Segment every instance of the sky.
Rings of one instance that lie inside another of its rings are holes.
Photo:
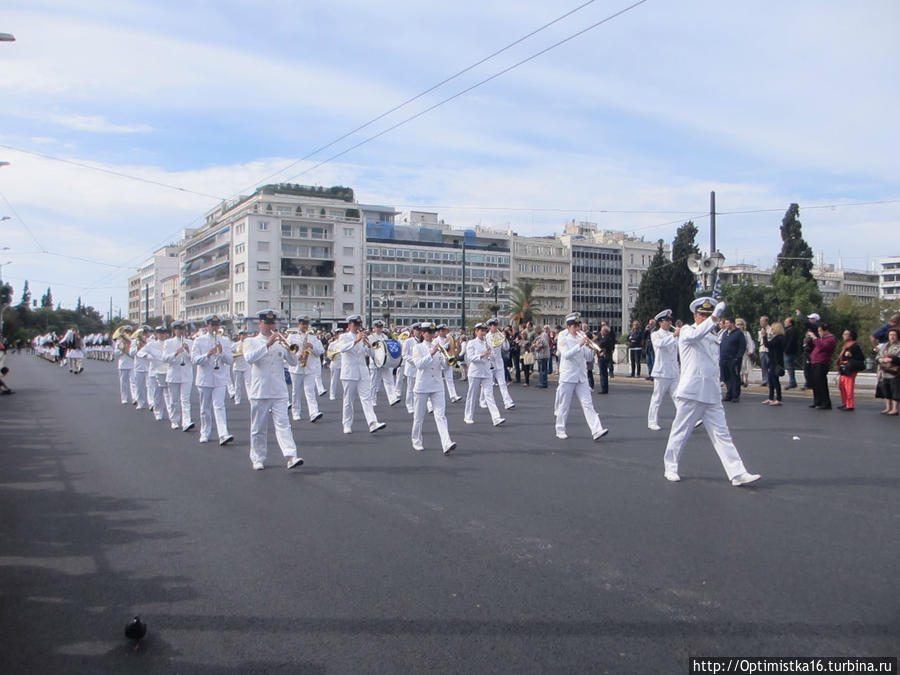
[[[671,242],[680,223],[692,219],[700,229],[698,244],[709,250],[709,192],[717,193],[717,243],[727,262],[770,266],[781,247],[779,224],[790,203],[799,203],[804,238],[826,262],[852,269],[869,269],[881,257],[900,254],[900,42],[900,4],[893,0],[805,0],[734,3],[709,0],[645,0],[623,13],[636,0],[504,0],[450,3],[350,0],[324,2],[211,0],[6,0],[0,10],[0,32],[15,34],[16,42],[0,42],[0,163],[0,250],[0,274],[19,298],[26,278],[36,299],[51,286],[54,300],[71,309],[78,299],[103,311],[127,311],[127,278],[156,249],[177,239],[221,201],[273,182],[350,186],[361,203],[435,212],[454,227],[491,226],[529,235],[551,235],[573,220]],[[365,124],[475,64],[479,64],[364,128]]]

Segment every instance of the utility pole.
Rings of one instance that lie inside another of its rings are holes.
[[[149,323],[149,284],[145,284],[145,319],[144,323]]]
[[[371,261],[368,265],[368,322],[367,324],[370,328],[372,325],[373,294],[372,281],[372,264]]]
[[[463,238],[462,243],[461,271],[462,275],[461,312],[461,329],[464,334],[466,330],[466,249],[465,238]]]
[[[710,195],[710,256],[714,256],[717,250],[716,247],[716,215],[715,192],[711,190]],[[717,269],[713,269],[710,275],[710,293],[715,287],[717,275]]]

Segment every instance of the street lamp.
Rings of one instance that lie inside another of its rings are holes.
[[[501,278],[500,282],[496,281],[492,278],[490,278],[481,285],[485,293],[493,292],[494,296],[494,316],[498,317],[499,307],[498,295],[499,293],[499,284],[503,281]]]
[[[317,311],[318,315],[317,327],[321,327],[321,317],[322,311],[325,305],[321,302],[317,302],[314,306],[315,310]]]
[[[388,294],[384,294],[380,297],[380,301],[385,310],[383,311],[383,315],[386,324],[390,325],[391,307],[391,303],[394,299],[392,295]]]

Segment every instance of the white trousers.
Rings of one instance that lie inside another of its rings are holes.
[[[314,379],[316,386],[317,394],[320,395],[324,394],[326,390],[322,377],[321,371],[314,374]]]
[[[235,404],[240,405],[242,401],[245,393],[249,400],[249,377],[247,377],[247,371],[238,370],[233,372],[234,378],[234,398]]]
[[[416,373],[405,375],[406,388],[405,399],[405,403],[408,413],[414,413],[415,398],[414,391],[416,379]]]
[[[393,401],[395,397],[393,376],[389,367],[382,367],[380,368],[370,368],[370,386],[373,405],[377,405],[377,397],[383,383],[385,393],[389,403]]]
[[[148,377],[148,392],[152,391],[152,398],[154,411],[154,415],[157,420],[162,420],[165,415],[169,412],[170,393],[165,379],[165,375],[156,375]]]
[[[395,395],[399,398],[403,389],[403,385],[406,378],[405,372],[405,367],[402,363],[401,366],[397,368],[395,381],[394,386]]]
[[[501,417],[499,410],[493,396],[492,381],[492,377],[482,377],[470,376],[468,379],[468,388],[465,407],[464,419],[470,422],[474,420],[474,414],[477,399],[483,400],[486,404],[491,416],[493,422],[496,423]]]
[[[212,420],[214,415],[219,439],[229,436],[225,404],[226,388],[225,384],[213,387],[198,386],[200,397],[200,439],[209,439],[212,431]]]
[[[505,370],[502,366],[499,368],[495,367],[492,372],[494,380],[499,387],[505,408],[515,404],[510,395],[505,377]]]
[[[579,399],[585,419],[590,429],[592,436],[603,430],[602,424],[594,408],[591,392],[588,382],[559,382],[558,387],[558,400],[556,414],[556,433],[566,433],[566,422],[570,409],[573,393]]]
[[[675,402],[674,394],[677,384],[677,379],[673,378],[668,378],[654,377],[654,386],[648,410],[648,425],[654,424],[658,425],[658,415],[661,404],[666,394],[669,394],[674,404]]]
[[[335,400],[339,392],[338,387],[338,383],[341,382],[340,377],[340,366],[335,366],[333,361],[330,370],[330,374],[329,397],[331,400]]]
[[[727,424],[724,409],[721,402],[709,404],[680,398],[675,398],[676,414],[670,433],[664,457],[665,471],[678,473],[678,464],[685,444],[698,420],[703,420],[704,426],[729,479],[746,472],[743,462],[732,440]]]
[[[132,369],[120,369],[118,372],[119,376],[120,396],[121,401],[124,405],[134,399],[132,399],[133,392],[131,384],[131,379]]]
[[[308,412],[310,419],[319,412],[316,387],[315,376],[310,374],[301,374],[291,373],[292,385],[292,416],[294,420],[300,420],[302,416],[302,410],[301,401],[305,397]]]
[[[191,423],[191,399],[192,383],[189,381],[183,383],[167,382],[168,396],[167,404],[168,408],[169,418],[172,423],[179,424],[183,428]]]
[[[343,394],[342,425],[345,429],[352,428],[354,417],[354,409],[353,402],[354,398],[358,398],[368,425],[379,422],[378,421],[373,408],[369,380],[365,377],[360,380],[342,380]]]
[[[140,371],[135,368],[132,372],[131,384],[132,383],[133,400],[137,401],[137,409],[142,409],[148,407],[147,391],[148,387],[147,382],[148,377],[146,371]]]
[[[446,416],[446,407],[443,389],[436,392],[415,392],[415,400],[414,413],[411,437],[413,447],[420,450],[424,447],[422,435],[423,426],[427,405],[430,401],[433,408],[433,415],[437,428],[443,450],[449,447],[452,442],[450,438]]]
[[[250,399],[251,417],[251,427],[250,458],[252,462],[264,462],[267,456],[267,443],[268,421],[271,415],[275,429],[277,442],[285,458],[290,460],[297,455],[297,448],[291,430],[288,414],[286,397],[276,399]]]
[[[455,399],[459,398],[457,392],[454,379],[453,368],[449,367],[443,368],[443,375],[447,390],[447,392],[451,399]]]

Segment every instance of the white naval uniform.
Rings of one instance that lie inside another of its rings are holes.
[[[132,388],[132,372],[134,368],[134,360],[128,353],[117,346],[116,351],[118,358],[118,362],[117,366],[119,379],[120,397],[122,404],[128,404],[132,398],[135,392]]]
[[[226,391],[230,380],[229,371],[233,361],[231,339],[205,333],[194,340],[190,355],[190,362],[196,366],[196,383],[200,396],[200,430],[199,441],[204,442],[209,440],[212,432],[212,422],[214,417],[220,442],[229,436],[225,403]],[[217,340],[223,352],[209,357],[209,351],[215,347]]]
[[[559,378],[555,428],[557,434],[566,434],[566,423],[570,408],[573,393],[579,398],[585,419],[593,437],[603,431],[603,426],[594,408],[590,389],[588,385],[585,354],[581,342],[582,338],[566,330],[557,336],[557,352],[559,356]]]
[[[336,353],[330,361],[329,371],[330,369],[329,400],[336,400],[338,392],[338,383],[342,380],[340,378],[342,361],[340,353]],[[337,340],[334,340],[330,346],[336,347]]]
[[[408,413],[412,414],[414,411],[414,400],[415,380],[417,371],[412,356],[413,349],[419,341],[416,337],[411,336],[403,342],[402,351],[402,366],[403,376],[402,380],[398,378],[397,395],[400,396],[400,385],[404,379],[406,383],[405,404]]]
[[[233,376],[234,399],[235,405],[241,405],[244,394],[249,398],[249,377],[248,375],[249,367],[242,353],[237,356],[233,356],[232,372]],[[233,344],[243,344],[241,341]]]
[[[712,332],[717,324],[709,317],[699,323],[681,327],[678,342],[681,365],[680,378],[675,392],[676,414],[670,433],[664,457],[665,472],[677,473],[679,460],[685,443],[699,419],[703,423],[729,479],[747,472],[730,435],[721,398],[719,356],[719,342]]]
[[[510,348],[508,340],[504,340],[499,347],[492,347],[491,359],[493,367],[492,373],[495,382],[500,390],[503,403],[505,408],[509,409],[516,406],[509,392],[506,380],[503,353],[508,352]],[[488,332],[486,339],[490,345],[491,332]]]
[[[137,358],[138,346],[135,341],[132,341],[129,350],[129,354],[133,361],[133,368],[131,372],[131,377],[132,399],[137,402],[136,410],[140,410],[149,407],[148,400],[148,376],[149,364],[147,360]]]
[[[451,401],[455,401],[460,398],[456,390],[452,367],[447,363],[445,358],[445,363],[442,374]],[[449,350],[450,342],[449,337],[444,337],[437,335],[434,339],[440,343],[449,354]]]
[[[168,412],[170,395],[166,380],[168,365],[163,359],[164,342],[153,338],[146,343],[137,353],[138,358],[146,360],[149,364],[147,383],[148,400],[152,404],[154,416],[157,421],[161,421]]]
[[[342,421],[344,433],[350,433],[354,419],[354,412],[353,401],[354,397],[359,399],[367,423],[370,427],[378,422],[372,403],[370,387],[370,376],[365,361],[365,357],[370,354],[370,350],[363,341],[355,343],[359,333],[355,334],[348,331],[341,335],[336,347],[340,350],[341,363],[340,375],[343,392]]]
[[[495,425],[502,419],[494,398],[492,385],[491,362],[491,355],[484,356],[484,352],[490,347],[484,339],[474,338],[466,342],[466,361],[468,365],[468,389],[465,406],[464,421],[468,424],[473,424],[476,400],[484,401]]]
[[[267,348],[268,337],[262,333],[244,341],[244,358],[250,366],[250,383],[249,394],[251,413],[251,429],[250,458],[251,462],[264,462],[267,456],[267,443],[268,421],[270,414],[275,428],[277,442],[285,458],[290,460],[297,456],[297,449],[291,430],[287,407],[288,401],[288,392],[283,370],[285,362],[289,367],[296,364],[297,358],[277,342]]]
[[[384,387],[385,393],[389,403],[395,402],[394,380],[392,370],[387,364],[378,368],[375,364],[374,358],[370,358],[370,387],[373,407],[377,405],[377,398],[382,384]],[[370,343],[373,349],[373,356],[376,342],[382,342],[380,349],[388,350],[385,341],[388,337],[383,333],[372,333],[369,337]],[[386,359],[385,364],[389,361]]]
[[[447,421],[443,379],[443,370],[446,366],[446,360],[440,352],[432,355],[432,351],[437,343],[424,340],[413,348],[413,361],[417,370],[415,382],[415,405],[411,437],[413,449],[424,450],[422,431],[428,401],[432,404],[434,418],[441,442],[443,451],[447,451],[452,443],[449,433]]]
[[[191,412],[191,394],[194,376],[191,355],[192,340],[188,338],[172,337],[165,341],[163,348],[163,359],[168,363],[169,367],[166,377],[166,384],[169,391],[168,405],[169,419],[173,425],[180,425],[183,431],[193,424]],[[186,348],[186,352],[176,353],[182,345]]]
[[[654,386],[648,410],[648,425],[658,425],[658,415],[661,403],[667,393],[675,403],[674,394],[680,372],[678,361],[678,340],[672,332],[661,329],[656,329],[651,334],[651,342],[654,352],[654,365],[650,375],[653,379]]]
[[[301,400],[305,397],[309,418],[311,419],[320,413],[317,401],[317,389],[315,375],[315,367],[318,363],[321,370],[320,358],[324,351],[322,344],[312,331],[304,333],[294,333],[289,336],[289,342],[300,347],[296,355],[298,360],[296,365],[289,368],[292,384],[292,416],[294,420],[300,420],[302,416]],[[305,368],[299,364],[299,360],[305,340],[313,350],[309,354]]]

